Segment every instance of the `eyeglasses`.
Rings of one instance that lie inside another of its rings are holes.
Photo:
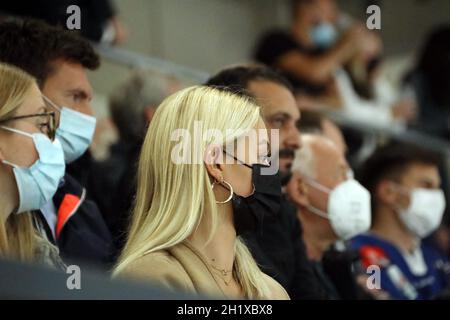
[[[269,167],[271,166],[270,155],[266,156],[264,156],[263,159],[260,160],[258,164],[265,167]],[[241,164],[251,169],[253,168],[253,165],[250,165],[232,155],[223,150],[223,153],[231,157]]]
[[[56,127],[56,125],[55,112],[45,112],[47,113],[43,113],[27,115],[12,117],[0,120],[0,124],[12,121],[28,119],[33,118],[41,118],[46,117],[46,121],[38,124],[39,130],[44,134],[45,134],[53,141],[55,137]]]

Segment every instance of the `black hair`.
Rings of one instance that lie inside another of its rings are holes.
[[[100,64],[99,57],[89,42],[73,31],[65,30],[55,26],[51,26],[40,20],[28,19],[23,20],[19,19],[12,19],[0,22],[0,42],[2,45],[0,52],[0,62],[11,64],[16,66],[27,72],[36,78],[40,87],[42,87],[47,79],[54,71],[54,62],[59,59],[80,64],[84,67],[90,70],[94,70],[98,68]]]
[[[208,80],[205,84],[207,86],[216,88],[220,90],[226,91],[243,96],[254,98],[248,89],[250,82],[260,80],[274,82],[286,88],[291,92],[294,93],[293,87],[285,77],[278,72],[268,67],[261,65],[240,65],[238,66],[230,67],[222,70]]]
[[[373,195],[377,187],[382,180],[388,180],[399,181],[410,167],[411,165],[418,164],[424,164],[439,167],[441,163],[440,157],[435,153],[427,151],[418,147],[407,144],[399,143],[389,143],[388,145],[378,148],[364,163],[357,172],[357,178],[364,187]],[[375,212],[376,204],[375,197],[372,196],[372,211]]]

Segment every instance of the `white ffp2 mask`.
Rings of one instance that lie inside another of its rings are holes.
[[[411,190],[410,194],[410,203],[407,209],[398,209],[400,218],[407,228],[416,235],[421,238],[425,238],[439,227],[442,219],[446,204],[445,195],[441,189],[426,189],[419,188]]]
[[[315,181],[307,179],[307,183],[321,191],[329,194],[328,205],[328,214],[312,206],[308,206],[309,210],[314,213],[329,220],[332,227],[339,238],[346,240],[366,231],[371,227],[371,215],[370,192],[366,189],[354,179],[349,179],[331,190]]]

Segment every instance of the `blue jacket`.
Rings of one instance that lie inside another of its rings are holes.
[[[392,244],[372,234],[362,234],[352,239],[350,243],[352,248],[358,250],[365,268],[367,268],[371,265],[378,265],[380,268],[380,281],[381,289],[389,293],[392,299],[411,300],[422,300],[431,299],[444,290],[450,283],[450,261],[428,245],[421,243],[418,249],[422,254],[426,267],[426,271],[422,274],[416,274],[410,269],[404,256],[400,250]]]

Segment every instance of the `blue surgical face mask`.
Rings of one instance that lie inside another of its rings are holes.
[[[70,163],[76,160],[85,153],[92,141],[96,125],[96,118],[79,112],[69,108],[65,107],[60,108],[47,98],[45,96],[44,99],[60,112],[59,126],[56,130],[56,137],[61,143],[64,152],[64,156],[66,163]]]
[[[334,26],[329,23],[323,22],[313,27],[310,31],[310,37],[314,45],[318,48],[325,49],[331,47],[335,43],[337,36],[337,32]]]
[[[2,129],[28,137],[32,139],[39,156],[39,158],[34,164],[29,167],[21,167],[3,159],[3,163],[12,166],[15,177],[19,195],[19,206],[16,213],[21,213],[39,209],[53,197],[65,172],[65,165],[64,156],[61,144],[57,138],[52,142],[48,137],[41,133],[32,134],[8,127],[0,126]]]

